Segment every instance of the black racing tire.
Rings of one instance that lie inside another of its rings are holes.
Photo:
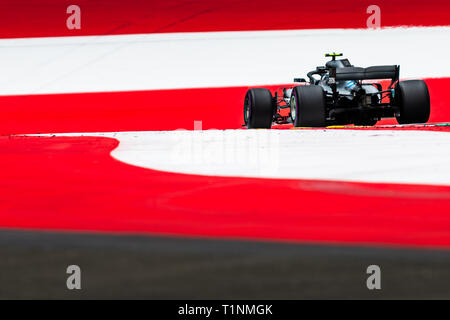
[[[399,108],[399,113],[396,117],[398,124],[426,123],[429,119],[430,113],[430,98],[428,88],[426,84],[423,80],[408,80],[406,81],[402,81],[398,83],[395,89],[395,103]]]
[[[245,98],[244,107],[244,121],[248,129],[259,128],[265,128],[270,129],[272,124],[273,118],[273,100],[271,92],[267,89],[261,88],[254,88],[247,91]]]
[[[322,87],[315,85],[301,85],[293,88],[290,104],[291,106],[291,117],[295,127],[322,127],[326,126],[326,109],[325,94]]]

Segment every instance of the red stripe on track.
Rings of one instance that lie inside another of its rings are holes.
[[[0,137],[0,227],[12,228],[143,233],[174,235],[297,241],[306,242],[441,247],[450,247],[450,187],[290,180],[212,177],[166,173],[134,167],[115,160],[108,153],[118,145],[115,139],[92,137]]]
[[[0,134],[50,133],[55,132],[102,132],[156,130],[193,129],[193,121],[202,121],[203,129],[231,129],[240,128],[243,121],[243,101],[247,87],[227,87],[225,88],[210,88],[120,92],[69,94],[33,95],[23,96],[0,96]],[[430,79],[426,80],[429,87],[432,106],[430,122],[450,122],[450,96],[446,93],[450,85],[450,78],[443,79]],[[395,123],[395,119],[379,122],[386,124]],[[266,86],[273,90],[280,86]]]
[[[366,28],[366,8],[370,5],[376,4],[381,7],[382,26],[424,25],[422,26],[449,25],[450,21],[448,14],[450,10],[450,3],[446,0],[425,1],[421,0],[377,0],[350,0],[342,2],[332,0],[312,1],[284,0],[280,1],[260,0],[213,1],[207,0],[190,1],[176,0],[158,1],[138,0],[116,1],[94,0],[63,1],[57,0],[25,0],[21,1],[11,0],[3,0],[0,4],[0,38],[67,36],[146,33],[224,31],[304,29],[319,28]],[[75,3],[80,6],[82,13],[81,30],[67,30],[66,25],[66,8]]]

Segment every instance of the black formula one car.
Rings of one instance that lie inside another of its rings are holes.
[[[292,87],[283,87],[278,89],[273,97],[269,89],[259,88],[254,88],[247,91],[244,104],[244,120],[247,128],[271,128],[272,124],[283,124],[292,123],[297,127],[320,127],[351,124],[363,126],[373,126],[382,118],[396,118],[399,124],[424,123],[428,121],[430,113],[430,99],[427,84],[422,80],[413,80],[399,81],[399,65],[376,66],[365,68],[355,67],[346,59],[336,60],[341,54],[333,53],[324,55],[332,58],[324,66],[320,66],[308,73],[309,83],[303,78],[295,78],[294,82],[305,83]],[[368,82],[368,80],[374,80],[391,79],[390,83],[386,90],[382,90],[382,85],[378,82]]]

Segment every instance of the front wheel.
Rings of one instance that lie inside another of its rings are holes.
[[[430,112],[430,98],[428,88],[426,84],[423,80],[406,80],[398,83],[395,89],[395,97],[394,97],[396,104],[399,108],[399,113],[396,117],[399,124],[425,123],[429,120]]]
[[[257,128],[271,128],[273,117],[273,101],[271,93],[268,89],[258,88],[254,88],[247,91],[244,104],[244,121],[248,129]]]

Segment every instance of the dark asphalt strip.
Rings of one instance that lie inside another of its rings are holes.
[[[355,298],[450,298],[450,251],[318,245],[310,245],[247,241],[175,238],[168,237],[14,231],[2,230],[0,234],[0,299],[64,298],[121,298],[178,299],[277,299],[332,298],[344,299]],[[66,286],[66,267],[74,264],[80,266],[82,289],[69,291]],[[366,286],[366,268],[374,264],[381,267],[381,290],[368,290]]]

